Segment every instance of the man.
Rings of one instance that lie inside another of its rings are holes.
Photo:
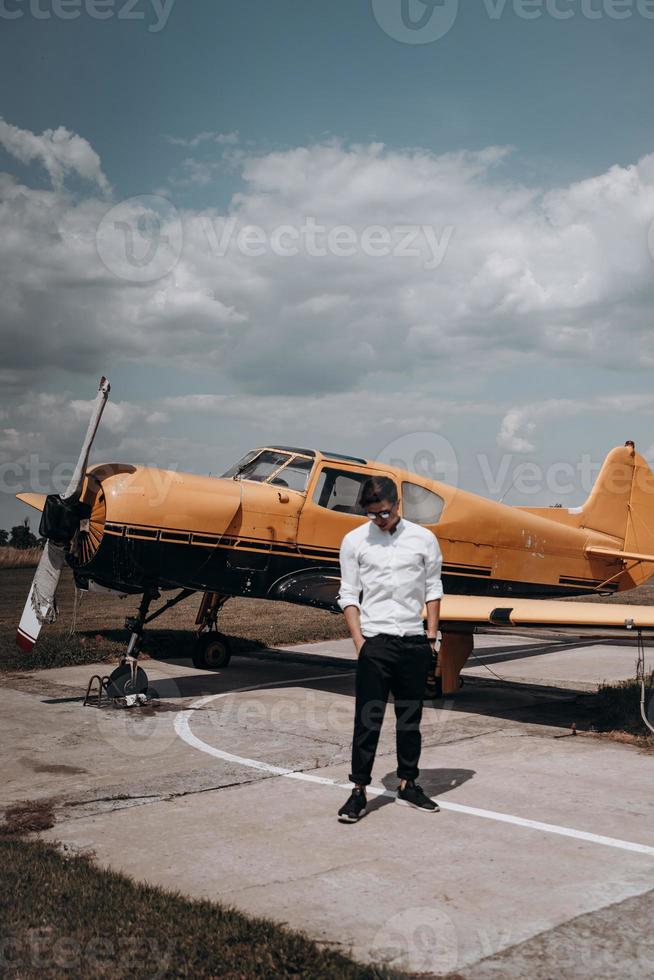
[[[439,808],[416,783],[421,745],[420,724],[425,686],[435,655],[442,587],[441,578],[442,557],[436,537],[427,529],[400,517],[396,484],[388,477],[376,477],[365,482],[360,500],[369,522],[348,533],[343,540],[340,553],[341,586],[338,600],[357,651],[356,702],[350,781],[355,784],[351,795],[338,814],[340,822],[355,822],[366,813],[366,787],[369,783],[389,692],[393,694],[396,714],[397,774],[400,780],[397,801],[432,813]],[[427,636],[423,629],[422,610],[427,605]]]

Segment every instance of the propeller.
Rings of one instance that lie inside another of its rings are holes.
[[[110,391],[110,384],[104,376],[100,380],[98,392],[86,434],[71,481],[63,494],[50,494],[46,499],[41,519],[39,532],[46,541],[19,624],[16,636],[17,645],[27,652],[31,651],[43,625],[54,622],[57,616],[56,593],[61,573],[73,539],[80,529],[80,521],[88,516],[80,502],[90,452]]]

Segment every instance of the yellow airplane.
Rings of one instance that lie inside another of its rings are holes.
[[[42,511],[40,532],[47,541],[16,635],[21,648],[31,650],[42,626],[56,618],[56,587],[65,562],[72,566],[77,585],[85,589],[142,595],[138,613],[125,621],[131,636],[123,661],[111,677],[113,696],[146,691],[147,677],[137,662],[144,626],[174,604],[195,593],[203,593],[197,619],[198,637],[193,660],[196,666],[215,670],[227,665],[230,655],[228,640],[216,630],[221,605],[231,596],[267,598],[335,610],[339,581],[339,547],[345,534],[366,520],[359,502],[364,482],[374,474],[392,477],[399,489],[403,517],[434,530],[443,552],[443,596],[440,621],[443,694],[458,690],[460,671],[472,651],[474,627],[596,627],[640,631],[654,631],[654,607],[609,603],[568,603],[561,597],[621,593],[646,581],[654,572],[654,475],[631,441],[609,452],[586,504],[575,509],[516,507],[494,502],[398,468],[357,457],[285,446],[265,446],[252,451],[219,478],[117,463],[88,466],[88,456],[109,392],[109,383],[103,377],[74,476],[64,495],[17,494],[18,498]],[[150,603],[166,590],[181,591],[149,615]]]

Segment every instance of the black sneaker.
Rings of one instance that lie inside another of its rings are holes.
[[[404,789],[398,788],[397,797],[396,802],[405,805],[420,809],[426,812],[438,812],[439,808],[438,804],[427,796],[423,791],[421,787],[413,781],[409,781],[406,785]]]
[[[361,789],[355,788],[346,802],[338,811],[338,818],[340,822],[349,823],[357,822],[366,813],[367,801],[365,792]]]

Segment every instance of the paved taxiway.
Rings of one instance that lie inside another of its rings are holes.
[[[349,642],[333,642],[233,659],[229,669],[215,674],[196,671],[187,660],[145,663],[158,698],[153,707],[128,711],[83,709],[78,695],[93,669],[73,667],[3,678],[0,747],[3,774],[2,803],[38,798],[55,800],[57,824],[46,836],[74,849],[93,849],[99,862],[158,884],[270,916],[357,957],[436,975],[456,970],[468,977],[513,976],[650,977],[654,963],[654,945],[650,928],[654,874],[654,795],[651,790],[652,756],[605,739],[570,735],[571,724],[586,722],[584,693],[603,680],[634,675],[635,649],[609,644],[582,645],[541,638],[479,636],[461,695],[424,708],[421,784],[443,804],[440,814],[428,815],[395,805],[393,712],[388,712],[375,771],[376,797],[359,825],[340,826],[334,814],[345,797],[353,707],[353,665]]]

